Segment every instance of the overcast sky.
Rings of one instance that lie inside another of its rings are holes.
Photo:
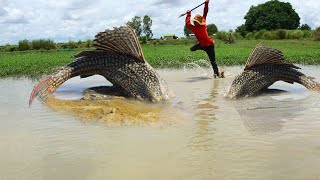
[[[80,40],[93,39],[96,33],[105,29],[123,25],[135,15],[142,17],[146,15],[150,16],[153,21],[152,30],[155,37],[159,37],[163,34],[175,34],[180,37],[183,36],[184,18],[176,18],[182,13],[189,9],[198,5],[205,0],[120,0],[97,0],[93,1],[81,0],[0,0],[0,45],[9,43],[16,44],[19,40],[26,39],[30,40],[34,39],[47,38],[53,39],[56,42],[64,42],[70,40],[76,41]],[[215,23],[219,30],[225,30],[234,29],[238,26],[244,23],[244,16],[252,5],[257,5],[265,2],[268,0],[248,0],[244,1],[234,0],[211,0],[209,6],[209,13],[207,19],[207,23]],[[284,2],[290,2],[301,18],[300,23],[307,23],[313,28],[320,25],[320,0],[287,0]],[[202,13],[203,9],[202,7],[192,13]]]

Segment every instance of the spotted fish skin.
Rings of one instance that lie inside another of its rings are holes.
[[[158,74],[148,63],[144,62],[135,61],[130,57],[125,55],[111,54],[105,54],[107,55],[102,55],[90,57],[82,57],[67,65],[68,68],[69,66],[72,70],[68,78],[72,76],[79,76],[99,74],[103,76],[114,85],[122,89],[125,94],[130,97],[134,97],[143,100],[156,101],[167,100],[169,99],[168,92],[168,88],[166,83]]]
[[[136,37],[132,30],[128,27],[122,27],[111,31],[110,29],[95,36],[103,39],[96,39],[96,50],[84,51],[74,56],[77,58],[72,62],[58,69],[52,74],[42,79],[34,88],[30,96],[29,105],[31,105],[35,97],[39,97],[42,102],[46,101],[47,97],[51,94],[64,82],[73,77],[79,76],[83,78],[94,75],[100,75],[104,77],[127,96],[131,97],[155,102],[168,100],[170,98],[168,94],[168,88],[166,83],[150,65],[144,60],[140,45],[136,42]],[[130,48],[128,50],[122,49],[126,47]]]
[[[247,65],[244,71],[234,79],[226,95],[227,97],[232,98],[237,98],[255,96],[261,93],[261,91],[266,89],[273,84],[278,81],[282,81],[293,84],[294,83],[298,83],[302,85],[311,90],[320,91],[320,84],[314,81],[312,77],[309,77],[296,69],[300,69],[300,68],[292,64],[285,63],[281,52],[275,49],[263,47],[258,45],[254,50],[252,54],[248,59]],[[269,53],[271,51],[274,55],[264,57],[265,53]],[[255,59],[250,58],[250,57],[259,58],[257,62]],[[273,61],[268,64],[268,60],[273,60]]]

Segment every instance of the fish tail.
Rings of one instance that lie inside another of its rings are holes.
[[[315,83],[315,84],[312,90],[319,92],[320,92],[320,83]]]
[[[310,90],[311,90],[315,91],[320,92],[320,83],[314,81],[315,78],[307,76],[302,76],[301,79],[301,84],[303,85]]]
[[[34,87],[31,93],[29,100],[29,107],[31,107],[32,103],[33,103],[34,99],[38,97],[39,100],[43,102],[45,102],[48,97],[64,82],[69,79],[70,79],[70,77],[72,69],[68,67],[63,67],[65,68],[61,68],[58,70],[53,74],[45,77],[40,80]]]

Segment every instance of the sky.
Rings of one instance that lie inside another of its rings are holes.
[[[135,16],[143,17],[145,15],[150,16],[153,22],[152,29],[155,38],[159,38],[162,34],[174,34],[182,38],[185,18],[178,18],[179,15],[203,2],[205,0],[103,0],[97,0],[93,1],[81,0],[0,0],[0,45],[9,44],[16,44],[20,40],[26,39],[30,40],[43,38],[47,39],[51,39],[57,42],[66,42],[70,40],[74,41],[92,39],[99,32],[108,29],[124,25]],[[209,4],[209,12],[207,18],[207,24],[215,23],[219,30],[233,30],[245,22],[243,18],[253,4],[255,6],[268,0],[248,0],[244,1],[234,0],[211,0]],[[300,24],[308,23],[313,29],[320,25],[320,15],[319,17],[320,4],[320,0],[281,0],[284,2],[290,2],[301,18]],[[191,13],[193,15],[203,12],[203,7],[201,7]]]

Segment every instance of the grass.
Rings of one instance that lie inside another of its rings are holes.
[[[75,51],[71,52],[66,51],[62,52],[56,51],[45,51],[41,52],[37,51],[31,51],[27,52],[20,52],[4,53],[0,53],[0,77],[20,77],[24,76],[31,77],[38,77],[52,72],[55,67],[63,66],[67,63],[73,60],[73,59],[69,57],[77,53]]]
[[[288,62],[300,64],[320,64],[320,43],[312,41],[306,40],[275,40],[271,41],[267,40],[242,40],[237,43],[233,44],[225,44],[220,41],[216,41],[215,46],[216,56],[216,60],[219,65],[224,65],[228,66],[233,65],[243,65],[248,57],[251,51],[258,43],[262,43],[265,45],[276,48],[284,52],[286,58]],[[155,45],[157,46],[147,45],[143,46],[143,50],[146,58],[149,63],[155,67],[166,68],[171,67],[175,68],[179,68],[182,64],[196,61],[200,59],[208,60],[206,53],[202,51],[190,52],[191,43],[187,45]]]
[[[216,57],[218,65],[243,65],[252,49],[257,44],[261,42],[266,45],[283,51],[288,62],[300,64],[320,64],[320,43],[308,40],[275,40],[271,41],[265,40],[242,40],[234,44],[225,44],[222,42],[217,40],[215,44]],[[54,51],[36,51],[0,53],[0,77],[38,77],[52,72],[54,68],[63,66],[73,60],[71,56],[81,51]],[[193,44],[178,45],[141,45],[146,59],[154,68],[180,68],[183,64],[196,61],[200,59],[208,60],[207,55],[202,51],[191,52],[189,49]]]

